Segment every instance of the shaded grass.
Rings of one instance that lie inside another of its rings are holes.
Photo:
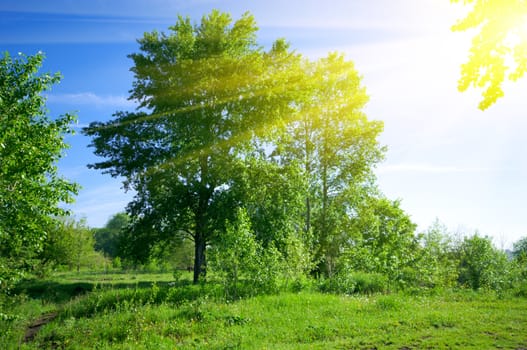
[[[149,288],[154,284],[167,285],[173,281],[172,274],[168,273],[127,273],[121,272],[105,273],[84,271],[80,273],[57,273],[53,277],[43,280],[35,280],[33,279],[21,281],[15,289],[15,293],[27,295],[29,298],[41,300],[42,303],[53,303],[60,304],[68,301],[73,298],[87,293],[97,289],[128,289],[132,288],[139,289]],[[185,285],[190,283],[190,274],[184,278],[178,281],[178,285]]]
[[[95,295],[99,295],[105,291],[111,291],[120,290],[124,291],[135,290],[139,291],[151,289],[152,285],[157,284],[166,286],[173,281],[173,275],[169,273],[148,273],[134,272],[130,273],[122,272],[112,272],[106,273],[86,271],[81,271],[80,273],[72,272],[57,273],[46,279],[28,279],[20,282],[13,291],[14,297],[0,299],[0,339],[0,349],[18,349],[23,340],[26,328],[43,314],[61,310],[69,301],[88,300]],[[176,284],[180,286],[190,285],[191,274],[184,274]]]

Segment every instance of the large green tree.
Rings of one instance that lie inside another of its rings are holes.
[[[502,86],[504,81],[508,79],[514,81],[524,76],[527,71],[527,2],[523,0],[464,0],[464,4],[473,4],[471,11],[462,19],[451,28],[455,31],[464,31],[475,28],[479,31],[473,38],[468,60],[462,67],[458,87],[460,91],[466,91],[470,86],[483,89],[483,98],[479,105],[480,110],[484,110],[496,102],[496,100],[505,95]],[[461,0],[450,0],[455,3]]]
[[[233,184],[239,159],[254,150],[257,139],[261,145],[266,136],[282,123],[279,118],[291,107],[287,98],[295,89],[288,79],[292,80],[288,64],[296,59],[289,51],[283,41],[277,41],[269,52],[265,52],[256,42],[256,24],[252,15],[246,14],[234,22],[228,14],[213,11],[194,26],[188,18],[180,17],[169,33],[148,32],[139,40],[140,52],[130,55],[134,63],[132,70],[136,76],[130,96],[140,103],[141,110],[134,113],[118,112],[108,123],[92,123],[84,132],[93,137],[94,153],[107,159],[91,166],[97,169],[103,169],[113,175],[126,177],[126,186],[135,190],[137,194],[128,209],[132,219],[127,248],[131,255],[146,258],[150,249],[159,241],[179,235],[189,235],[195,244],[194,283],[205,273],[205,254],[207,245],[212,243],[227,219],[232,217],[238,204]]]
[[[65,215],[65,210],[58,205],[62,202],[71,202],[77,190],[77,186],[61,177],[58,172],[57,163],[67,146],[64,140],[65,135],[73,133],[71,124],[75,116],[67,115],[56,118],[50,118],[45,107],[45,97],[41,94],[60,81],[60,75],[38,74],[44,57],[42,54],[13,57],[6,53],[0,59],[0,288],[28,266],[27,262],[41,250],[48,231],[54,228],[54,217]]]

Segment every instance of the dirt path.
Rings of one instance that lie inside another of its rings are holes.
[[[29,325],[24,336],[24,344],[33,340],[40,329],[43,326],[49,323],[54,320],[57,316],[57,312],[50,312],[52,313],[45,314],[39,317],[39,318]]]

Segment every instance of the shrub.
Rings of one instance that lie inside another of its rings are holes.
[[[385,292],[389,290],[389,283],[388,278],[384,275],[377,273],[372,273],[356,272],[353,274],[356,281],[356,292],[361,293],[368,294]]]
[[[338,273],[329,278],[323,278],[320,280],[319,289],[320,291],[328,293],[351,294],[355,293],[356,282],[355,281],[350,274]]]
[[[522,282],[518,284],[514,290],[514,295],[520,297],[527,297],[527,281],[522,281]]]
[[[460,247],[460,251],[459,280],[460,284],[465,285],[475,290],[482,288],[498,291],[502,291],[510,282],[510,276],[511,265],[504,253],[496,249],[488,237],[480,237],[476,234],[471,237],[465,238]]]
[[[227,299],[237,299],[244,294],[253,295],[265,293],[273,293],[278,291],[278,283],[281,276],[281,268],[282,258],[280,253],[272,243],[266,249],[257,241],[251,229],[250,221],[245,210],[239,210],[235,222],[226,224],[226,232],[212,250],[210,256],[210,270],[218,276],[223,284]]]
[[[330,278],[322,279],[319,285],[319,290],[323,292],[330,293],[348,294],[349,295],[357,293],[363,294],[382,293],[389,290],[389,282],[387,277],[378,273],[352,272],[341,271]]]
[[[120,257],[115,257],[112,261],[112,267],[116,269],[121,269],[122,267],[122,262]]]

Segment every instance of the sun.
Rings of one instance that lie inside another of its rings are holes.
[[[525,74],[527,67],[527,8],[523,6],[523,11],[512,13],[503,21],[503,28],[506,28],[505,35],[503,42],[503,46],[505,50],[503,54],[506,66],[509,73],[509,80],[516,80]]]
[[[501,20],[501,28],[505,29],[506,35],[505,41],[511,48],[516,46],[522,43],[527,41],[527,14],[517,13],[512,13],[508,16],[507,16]]]
[[[527,40],[527,15],[523,15],[520,21],[519,28],[519,35],[523,40]]]

